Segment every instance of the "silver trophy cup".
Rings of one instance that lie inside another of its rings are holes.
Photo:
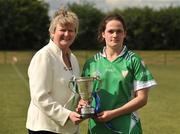
[[[89,118],[94,116],[95,114],[95,108],[90,105],[93,99],[92,95],[93,89],[93,84],[95,80],[101,81],[100,80],[98,77],[77,77],[79,78],[74,78],[74,80],[71,80],[69,84],[70,84],[70,88],[75,92],[79,94],[82,99],[90,103],[89,104],[89,105],[84,106],[82,107],[80,112],[81,112],[82,119],[83,118]]]

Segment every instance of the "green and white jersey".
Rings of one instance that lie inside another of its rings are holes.
[[[130,101],[134,96],[134,92],[141,89],[145,88],[149,88],[157,84],[156,83],[152,75],[142,60],[138,55],[133,52],[129,50],[124,46],[123,50],[119,56],[114,61],[110,62],[106,57],[104,51],[98,53],[88,60],[87,61],[84,66],[82,75],[91,77],[95,76],[99,76],[102,82],[95,81],[94,86],[94,90],[99,89],[98,94],[100,98],[100,111],[111,110],[120,107]],[[141,134],[142,132],[140,121],[138,116],[136,112],[134,112],[129,114],[118,117],[110,121],[114,129],[123,132],[123,134]],[[90,118],[89,127],[90,125],[90,130],[92,134],[114,134],[114,132],[106,128],[104,124],[96,121]],[[95,100],[93,100],[92,105],[95,106]]]

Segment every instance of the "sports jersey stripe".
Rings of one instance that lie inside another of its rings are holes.
[[[131,132],[132,130],[139,121],[140,120],[138,115],[137,112],[133,112],[131,115],[130,124],[129,129],[129,133],[127,134],[131,134]]]
[[[134,90],[138,90],[144,88],[149,88],[150,90],[151,87],[156,85],[156,84],[155,80],[148,80],[147,82],[141,81],[134,81]]]
[[[100,52],[95,55],[94,56],[95,61],[97,61],[101,59],[102,57]]]
[[[134,54],[135,56],[135,53],[131,51],[127,51],[127,53],[125,57],[126,60],[130,60],[131,59]]]

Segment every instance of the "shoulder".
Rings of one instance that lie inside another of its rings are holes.
[[[92,60],[97,61],[99,61],[103,58],[102,53],[103,52],[99,52],[95,54],[92,58]]]
[[[129,50],[127,49],[124,54],[124,58],[127,60],[134,60],[141,59],[141,57],[136,53],[131,50]]]
[[[130,50],[127,50],[124,55],[124,59],[132,63],[141,62],[142,60],[142,59],[140,55]]]
[[[77,58],[75,54],[71,52],[70,54],[72,59],[75,60],[77,60]]]
[[[85,65],[87,65],[95,63],[101,60],[102,56],[101,52],[99,52],[95,54],[91,57],[86,60]]]
[[[70,57],[72,58],[70,58],[72,62],[72,64],[73,64],[77,67],[79,68],[79,62],[76,56],[71,52]]]
[[[143,60],[139,54],[137,53],[127,49],[123,56],[124,56],[124,61],[127,66],[131,69],[134,70],[135,69],[144,68],[146,66]]]
[[[48,61],[50,55],[49,52],[50,49],[48,45],[45,46],[35,53],[35,54],[32,58],[31,62],[34,61],[41,61],[41,62],[45,60]]]

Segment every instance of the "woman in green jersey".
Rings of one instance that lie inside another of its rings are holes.
[[[151,73],[147,68],[142,59],[136,54],[128,49],[124,43],[126,37],[127,31],[126,25],[123,19],[120,15],[115,14],[111,14],[106,16],[100,25],[98,33],[98,37],[99,41],[105,45],[103,49],[87,61],[86,62],[83,69],[83,76],[88,76],[93,77],[97,76],[102,80],[100,85],[97,81],[94,85],[94,89],[101,88],[98,92],[100,106],[97,108],[95,99],[93,100],[92,105],[98,109],[97,113],[97,117],[89,120],[89,133],[96,134],[112,134],[116,133],[129,134],[142,134],[142,130],[140,120],[136,111],[146,105],[148,98],[148,92],[150,88],[156,84],[156,83]],[[82,104],[80,102],[79,106]]]

